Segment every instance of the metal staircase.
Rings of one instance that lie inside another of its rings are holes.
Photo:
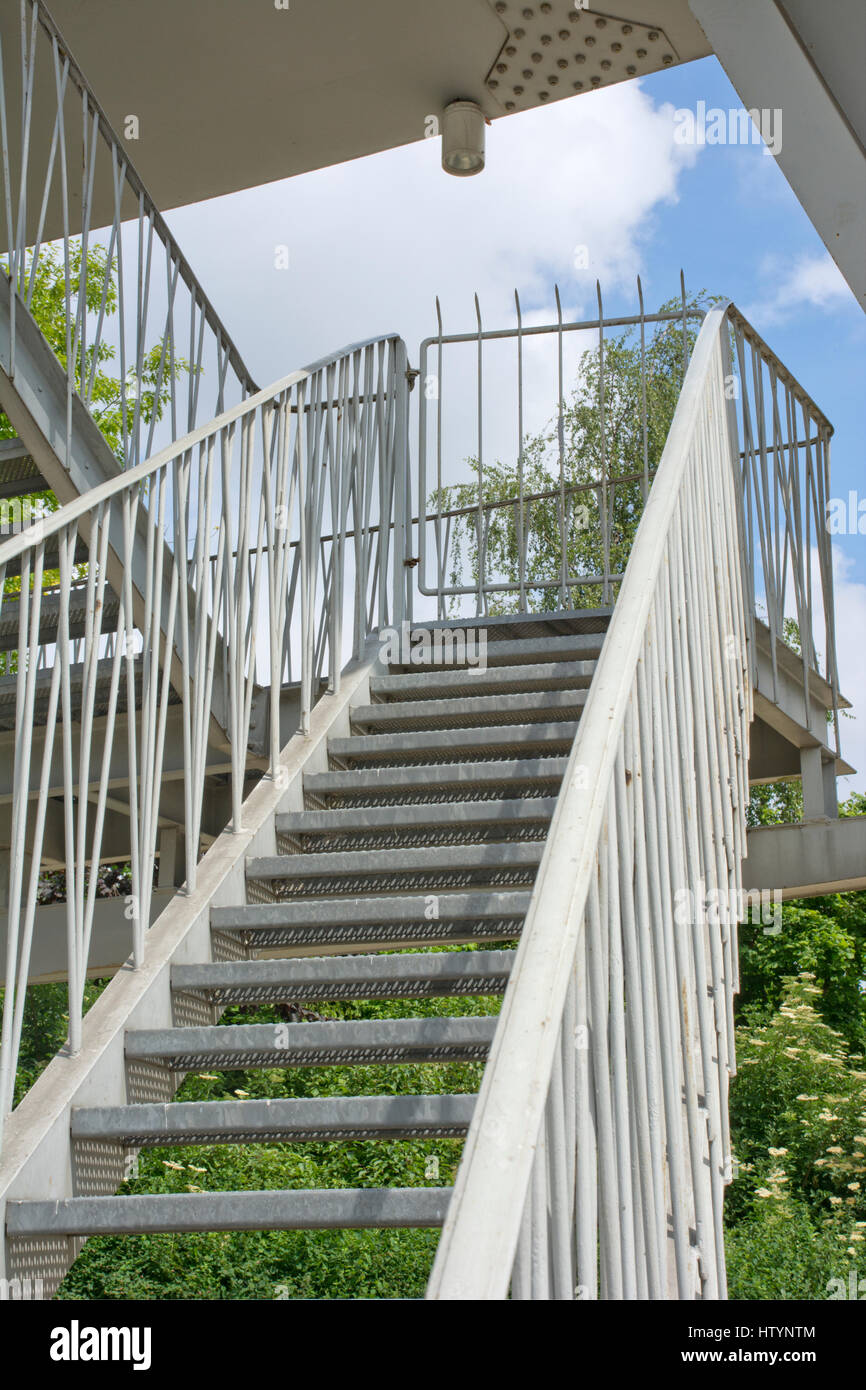
[[[187,1071],[198,1070],[466,1061],[484,1061],[494,1034],[496,1016],[412,1017],[413,999],[504,994],[523,921],[575,729],[602,644],[607,612],[495,624],[486,668],[392,667],[370,679],[367,700],[351,707],[349,735],[327,739],[328,770],[303,775],[305,809],[272,816],[277,855],[246,857],[247,901],[210,909],[211,949],[206,958],[170,965],[172,1027],[125,1030],[125,1105],[78,1105],[71,1110],[71,1159],[77,1185],[86,1186],[98,1150],[102,1163],[120,1173],[131,1152],[154,1145],[464,1137],[472,1117],[474,1096],[442,1094],[168,1103]],[[77,1196],[57,1201],[11,1200],[7,1207],[7,1230],[13,1263],[37,1244],[111,1233],[358,1226],[429,1226],[443,1223],[448,1188],[361,1189],[354,1191],[229,1192],[120,1196]],[[383,1020],[303,1021],[303,1012],[322,1000],[405,1000],[405,1017]],[[300,1020],[278,1025],[219,1025],[228,1005],[289,1005]]]
[[[732,1028],[752,691],[761,684],[737,423],[723,392],[731,325],[758,359],[762,349],[728,307],[705,319],[626,570],[591,579],[618,597],[612,607],[412,622],[412,529],[432,526],[440,555],[442,514],[411,520],[407,430],[410,375],[399,339],[375,339],[291,375],[60,509],[39,532],[0,545],[0,573],[34,577],[12,596],[15,612],[13,848],[3,1066],[8,1095],[36,922],[35,882],[53,832],[67,837],[70,1042],[8,1118],[0,1165],[6,1275],[56,1288],[89,1235],[128,1232],[443,1226],[431,1298],[724,1297],[722,1198],[730,1167],[726,1090],[735,1065]],[[145,1146],[466,1136],[456,1187],[117,1194],[131,1155]],[[185,1074],[207,1068],[242,1070],[486,1061],[480,1093],[173,1102]],[[94,926],[94,871],[112,843],[106,816],[119,749],[139,823],[130,918],[131,959],[83,1019],[81,991]],[[165,728],[176,717],[182,737],[174,804],[184,812],[186,881],[155,920],[142,906],[157,863],[157,825],[171,798]],[[200,834],[218,639],[222,649],[226,829],[207,845]],[[319,1019],[316,1003],[405,1000],[388,1019]],[[504,1011],[412,1016],[412,1000],[500,997]],[[799,517],[784,517],[803,613],[811,616]],[[834,684],[810,679],[803,724],[815,728],[837,700]],[[220,1023],[224,1009],[280,1005],[285,1023]],[[297,733],[285,742],[287,674],[301,670],[293,698]],[[711,925],[699,905],[707,887],[732,905]],[[431,640],[397,659],[392,639],[406,628]],[[785,587],[769,585],[771,653]],[[485,662],[469,661],[468,631],[483,630]],[[121,581],[109,600],[107,553],[113,546]],[[85,575],[75,583],[72,561],[86,529]],[[40,579],[56,553],[61,583],[47,592]],[[770,556],[767,507],[756,510],[763,554]],[[72,636],[77,591],[83,585],[83,637]],[[432,639],[446,629],[452,644],[445,664]],[[802,409],[813,410],[792,379],[785,387]],[[439,560],[438,606],[450,599]],[[254,756],[255,701],[265,695]],[[137,603],[131,596],[134,561],[142,578]]]
[[[344,1227],[444,1227],[428,1296],[442,1298],[724,1297],[722,1199],[730,1168],[726,1089],[735,1064],[732,1027],[752,693],[773,678],[790,722],[797,664],[775,652],[787,576],[772,571],[774,521],[792,558],[804,633],[803,733],[822,727],[837,701],[834,676],[815,682],[810,578],[802,547],[821,497],[796,514],[747,491],[764,454],[723,393],[731,339],[771,376],[781,369],[729,306],[705,319],[625,572],[610,568],[611,499],[601,514],[602,575],[560,573],[559,588],[596,583],[616,604],[534,615],[526,610],[525,538],[511,616],[482,611],[506,586],[494,576],[448,588],[444,514],[412,516],[407,429],[411,375],[400,339],[374,339],[289,376],[62,507],[40,530],[0,545],[0,575],[28,576],[13,599],[18,659],[8,723],[15,744],[2,1085],[9,1096],[35,932],[37,874],[54,836],[66,849],[70,1042],[8,1117],[0,1165],[6,1275],[56,1288],[87,1237],[98,1233]],[[374,1137],[466,1137],[456,1187],[117,1195],[131,1152],[153,1145]],[[183,1075],[204,1068],[243,1070],[486,1060],[480,1094],[173,1102]],[[83,1019],[82,992],[95,922],[94,873],[113,845],[108,817],[119,758],[129,786],[133,855],[129,962]],[[186,882],[158,915],[151,912],[159,819],[170,807],[184,825]],[[220,671],[225,831],[204,842],[201,816],[214,770],[207,757],[216,673]],[[440,618],[410,621],[431,583],[411,552],[414,527],[433,533]],[[412,999],[503,996],[503,1012],[412,1016]],[[389,1019],[318,1019],[314,1005],[369,1000],[407,1001]],[[770,604],[770,676],[760,670],[753,582],[760,555]],[[286,1022],[221,1024],[224,1009],[277,1003]],[[807,434],[824,426],[792,377],[784,380]],[[427,656],[392,652],[403,628],[428,636]],[[476,617],[443,624],[447,602],[477,594]],[[711,926],[699,906],[707,889],[731,904]],[[432,637],[467,637],[444,665]],[[484,666],[468,659],[470,629],[485,634]],[[56,554],[61,581],[51,592],[41,582]],[[820,599],[832,604],[829,568],[822,565]],[[121,578],[109,599],[109,550]],[[84,577],[73,569],[85,533]],[[569,519],[559,510],[563,556]],[[834,757],[811,735],[816,758]]]
[[[420,346],[417,475],[409,443],[415,379],[403,340],[391,334],[351,346],[258,390],[39,0],[23,0],[22,65],[5,84],[29,110],[40,43],[54,79],[42,149],[24,139],[10,154],[7,274],[0,276],[0,403],[22,442],[0,450],[0,491],[9,498],[50,483],[61,509],[0,543],[0,859],[5,961],[0,1086],[0,1279],[38,1278],[53,1292],[89,1236],[102,1233],[348,1227],[442,1227],[429,1298],[724,1298],[723,1200],[731,1159],[728,1113],[751,750],[765,779],[801,769],[809,807],[832,811],[840,770],[831,552],[824,518],[829,489],[829,422],[733,305],[645,314],[606,320],[568,323],[525,326],[477,331],[432,337]],[[439,1137],[465,1140],[453,1192],[444,1187],[119,1194],[131,1153],[152,1146]],[[484,1062],[479,1093],[174,1101],[190,1071]],[[69,992],[69,1040],[27,1094],[13,1106],[25,1002],[48,938]],[[548,486],[529,490],[523,389],[525,338],[545,334],[555,362]],[[683,359],[679,397],[663,450],[653,455],[647,414],[647,330],[676,335],[667,361]],[[592,330],[598,344],[593,429],[567,444],[565,339]],[[629,428],[610,432],[605,397],[605,337],[626,327],[640,336]],[[48,235],[64,244],[62,351],[30,313]],[[79,250],[103,246],[98,292],[70,267],[69,168],[56,149],[82,142]],[[448,442],[448,354],[470,344],[476,364],[466,449]],[[452,656],[394,654],[394,635],[444,633],[483,633],[486,659]],[[518,423],[513,496],[487,490],[488,441],[513,405]],[[132,891],[114,914],[110,954],[100,954],[99,865],[128,862]],[[114,425],[99,413],[93,354],[101,344],[121,375]],[[490,339],[516,350],[518,391],[488,388]],[[381,1000],[400,1004],[394,1018],[318,1018],[317,1007]],[[43,867],[63,868],[66,901],[50,921],[38,905]],[[475,496],[448,504],[448,458],[475,478]],[[85,1017],[84,980],[109,960],[117,973]],[[277,1005],[284,1021],[221,1023],[225,1010]],[[66,83],[81,97],[80,128],[63,126]],[[456,999],[458,1012],[426,1016],[423,1000]],[[800,633],[797,654],[781,642],[793,613]],[[115,264],[121,313],[108,340]],[[628,556],[622,517],[642,516]],[[111,214],[101,242],[92,235],[96,207]],[[540,562],[532,528],[543,529],[550,552]],[[501,997],[501,1014],[469,1003]]]

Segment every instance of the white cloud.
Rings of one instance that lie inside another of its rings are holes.
[[[802,308],[833,309],[854,296],[829,253],[817,255],[802,255],[791,264],[774,255],[765,259],[761,267],[764,287],[761,297],[743,310],[746,317],[758,327],[783,322]]]
[[[565,315],[589,317],[596,312],[596,278],[607,293],[633,287],[656,210],[677,199],[679,179],[700,155],[700,147],[675,144],[672,105],[656,106],[637,83],[629,83],[496,122],[488,131],[487,169],[475,179],[454,179],[441,172],[439,140],[433,139],[171,213],[168,220],[256,376],[263,384],[344,344],[380,333],[397,331],[406,341],[415,366],[419,340],[435,331],[434,296],[441,294],[445,333],[475,328],[473,293],[479,294],[486,327],[513,326],[515,286],[520,288],[526,325],[553,319],[553,282],[559,281]],[[760,328],[800,309],[831,309],[851,294],[829,255],[766,258],[761,266],[762,293],[744,312]],[[851,578],[852,563],[835,547],[837,636],[841,689],[859,705],[866,697],[866,585]],[[555,398],[539,338],[526,341],[526,391],[531,406],[527,430],[541,427]],[[859,772],[854,784],[866,787],[866,715],[842,721],[843,752]],[[459,470],[472,446],[472,401],[465,411],[466,443],[456,426],[463,413],[452,400],[451,465]],[[647,308],[676,292],[676,285],[647,285]],[[516,440],[512,383],[500,424]],[[275,270],[275,247],[288,246],[290,270]],[[575,249],[587,247],[589,267],[576,269]],[[500,441],[488,434],[485,447],[496,454]],[[472,397],[471,363],[464,390]]]
[[[658,205],[676,200],[679,175],[698,158],[697,148],[673,144],[672,107],[657,105],[632,82],[495,122],[488,130],[487,168],[477,178],[455,179],[440,171],[440,141],[433,139],[171,213],[171,225],[260,382],[265,383],[348,342],[395,330],[405,338],[414,359],[418,340],[434,330],[433,298],[441,294],[446,332],[474,326],[473,292],[478,290],[486,324],[509,327],[514,321],[513,287],[519,287],[527,314],[540,305],[553,312],[553,280],[559,281],[566,313],[595,313],[595,279],[609,292],[632,284],[641,266],[641,245]],[[647,287],[647,307],[677,291],[676,286]],[[289,247],[290,270],[274,269],[275,246]],[[589,268],[575,269],[575,247],[588,247]]]

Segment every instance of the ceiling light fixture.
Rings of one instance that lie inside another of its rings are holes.
[[[442,167],[448,173],[462,177],[478,174],[485,166],[485,117],[477,103],[466,100],[458,100],[450,103],[444,109],[442,125]]]

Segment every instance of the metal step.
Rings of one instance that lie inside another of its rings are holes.
[[[477,838],[479,832],[487,830],[490,838],[511,838],[518,833],[535,830],[535,834],[544,834],[556,805],[556,797],[535,797],[518,800],[488,800],[440,802],[425,804],[368,807],[332,810],[310,810],[277,815],[275,821],[278,848],[288,849],[287,841],[305,850],[307,838],[314,841],[324,836],[346,841],[346,848],[351,849],[358,837],[406,840],[423,837],[442,844],[442,837]],[[332,845],[329,850],[336,853],[338,846]]]
[[[20,598],[14,594],[3,595],[0,611],[0,651],[17,650],[19,643],[19,626]],[[82,638],[86,632],[88,608],[88,590],[86,584],[70,589],[67,607],[70,638]],[[42,595],[40,609],[39,642],[48,645],[56,641],[59,628],[60,612],[60,595],[48,592]],[[120,607],[119,600],[110,590],[106,590],[103,600],[100,632],[116,631]]]
[[[245,873],[250,896],[276,899],[210,909],[214,962],[171,964],[171,988],[177,1019],[194,1019],[194,1026],[128,1030],[124,1041],[131,1087],[147,1072],[142,1098],[164,1094],[157,1082],[197,1071],[485,1062],[499,1021],[495,1015],[344,1019],[225,1026],[207,1021],[229,1006],[406,999],[405,1013],[421,1012],[411,1001],[455,997],[471,1010],[473,999],[503,995],[516,958],[513,949],[409,952],[406,947],[512,941],[519,936],[603,633],[567,631],[553,637],[542,621],[514,619],[488,647],[489,669],[478,675],[430,666],[372,680],[369,703],[352,711],[353,736],[328,740],[332,770],[303,778],[308,808],[275,817],[277,854],[248,859]],[[411,1095],[402,1094],[82,1106],[71,1111],[72,1165],[96,1151],[122,1157],[124,1150],[167,1146],[465,1138],[477,1100],[469,1094]],[[437,1227],[445,1220],[451,1188],[166,1193],[9,1204],[9,1234],[31,1240],[102,1234],[202,1231]]]
[[[44,562],[44,572],[55,571],[59,569],[59,541],[57,535],[53,534],[47,538],[45,545]],[[82,536],[78,535],[75,544],[73,564],[77,566],[88,563],[90,552],[89,544]],[[26,556],[22,554],[8,561],[5,570],[5,579],[20,575],[22,560]]]
[[[272,903],[210,909],[212,932],[239,937],[248,950],[278,949],[306,956],[427,945],[513,940],[520,933],[531,895],[523,889],[463,893],[445,892],[437,895],[433,905],[423,896],[298,899]]]
[[[17,675],[0,677],[0,731],[14,730],[16,718]],[[109,705],[113,662],[112,657],[98,661],[94,693],[93,718],[107,714]],[[34,726],[44,725],[48,713],[50,692],[53,676],[51,667],[37,672],[35,680]],[[74,720],[80,720],[84,693],[85,667],[80,663],[69,667],[71,713]],[[124,660],[118,687],[116,706],[118,712],[126,711],[128,702]],[[135,660],[135,686],[136,708],[140,708],[143,669],[141,659]],[[169,689],[168,704],[178,704],[181,698],[174,689]]]
[[[370,695],[374,702],[425,700],[449,696],[472,697],[484,694],[502,694],[521,693],[534,690],[575,689],[589,686],[596,665],[595,661],[568,661],[561,660],[490,668],[448,669],[433,668],[421,673],[392,674],[370,680]]]
[[[333,891],[348,893],[395,890],[405,892],[409,886],[466,887],[477,881],[523,884],[533,881],[544,850],[544,841],[532,841],[461,843],[442,846],[417,846],[405,848],[283,855],[249,859],[246,868],[247,881],[268,881],[275,893],[286,895],[311,890],[311,881],[334,886]]]
[[[399,766],[306,774],[304,778],[305,799],[314,807],[326,808],[326,803],[339,802],[342,807],[387,804],[391,805],[432,804],[439,800],[496,797],[504,791],[519,791],[523,798],[532,793],[542,796],[557,792],[568,761],[564,757],[546,758],[406,767]]]
[[[452,1188],[437,1188],[298,1190],[279,1190],[92,1197],[82,1197],[53,1201],[12,1201],[7,1204],[7,1231],[10,1236],[37,1238],[118,1234],[177,1233],[251,1230],[417,1228],[439,1227],[444,1221]]]
[[[155,1030],[129,1030],[126,1035],[126,1058],[161,1062],[176,1071],[188,1072],[204,1066],[216,1070],[246,1070],[251,1068],[340,1066],[388,1063],[421,1063],[484,1060],[495,1031],[496,1016],[442,1017],[174,1028]]]
[[[573,720],[578,718],[587,698],[587,689],[529,691],[518,694],[500,694],[487,696],[384,702],[358,706],[351,710],[352,728],[366,732],[467,729],[474,727],[548,722],[552,719]]]
[[[515,957],[512,950],[492,951],[453,951],[416,954],[379,955],[229,962],[200,965],[178,965],[171,968],[172,991],[192,993],[216,1004],[256,1004],[280,1000],[323,1001],[350,999],[391,999],[500,994],[504,992]]]
[[[0,439],[0,499],[10,499],[50,490],[23,442],[19,438]]]
[[[595,660],[599,656],[610,614],[606,610],[593,624],[595,630],[589,632],[565,631],[553,632],[552,614],[537,622],[517,622],[511,635],[497,636],[497,625],[489,620],[479,620],[478,625],[487,631],[488,640],[485,658],[487,667],[564,660]],[[410,663],[392,662],[389,669],[393,672],[441,671],[445,668],[441,659],[418,660],[420,652],[410,653]],[[413,631],[420,626],[432,626],[428,624],[413,624]],[[524,635],[517,636],[518,629]]]
[[[470,1124],[476,1097],[470,1094],[442,1094],[215,1101],[77,1108],[72,1111],[71,1130],[73,1141],[114,1143],[126,1148],[277,1142],[328,1142],[345,1140],[463,1138]]]
[[[358,735],[328,740],[328,752],[332,764],[342,768],[350,768],[360,764],[369,766],[445,764],[487,759],[498,760],[511,756],[517,759],[536,752],[540,755],[569,752],[577,731],[577,720],[564,720],[560,722],[517,724],[476,728],[450,729],[445,738],[441,729],[415,732],[393,732],[387,735]]]

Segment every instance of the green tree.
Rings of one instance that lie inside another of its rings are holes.
[[[166,343],[161,339],[144,352],[140,376],[131,365],[122,380],[116,375],[117,351],[111,340],[110,324],[118,314],[117,263],[100,244],[89,247],[82,276],[83,252],[80,240],[73,239],[69,246],[70,284],[69,308],[67,317],[66,271],[61,247],[50,243],[41,248],[34,273],[32,253],[28,258],[25,277],[32,290],[30,312],[65,371],[68,367],[70,346],[74,354],[73,372],[80,396],[89,390],[89,410],[121,467],[124,463],[124,407],[129,429],[138,402],[140,418],[146,424],[161,419],[171,398],[172,382],[191,370],[188,359],[168,352]],[[80,314],[86,312],[91,326],[90,339],[99,314],[103,314],[104,329],[97,346],[92,341],[83,349],[73,330]],[[16,431],[6,416],[0,416],[0,438],[14,438]],[[51,510],[57,506],[53,493],[47,492],[42,495]],[[0,261],[0,268],[8,275],[8,266]]]
[[[782,1002],[765,1023],[763,1009],[754,1006],[737,1031],[738,1075],[731,1094],[731,1126],[735,1155],[734,1180],[728,1193],[726,1246],[730,1295],[735,1298],[827,1298],[831,1280],[845,1278],[850,1267],[866,1275],[866,1072],[862,1053],[851,1053],[845,1036],[826,1022],[820,1011],[826,998],[813,972],[803,971],[782,981]]]

